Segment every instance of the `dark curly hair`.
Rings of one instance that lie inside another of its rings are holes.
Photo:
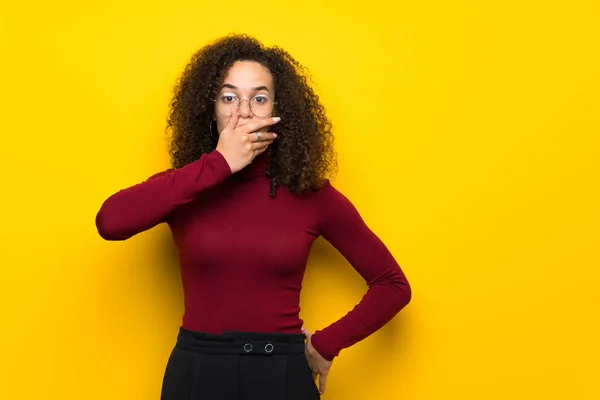
[[[330,123],[326,117],[324,108],[308,83],[308,71],[286,51],[278,47],[266,47],[253,37],[235,34],[221,38],[200,49],[194,54],[176,83],[167,121],[167,132],[171,131],[169,152],[174,168],[180,168],[200,158],[202,154],[212,152],[216,147],[219,136],[212,123],[214,102],[218,89],[230,67],[237,61],[256,61],[270,71],[274,80],[276,103],[275,115],[281,117],[281,121],[270,129],[280,137],[269,146],[267,176],[271,178],[270,196],[275,197],[277,186],[282,185],[294,194],[303,194],[320,188],[328,177],[337,169],[336,155],[334,149]]]

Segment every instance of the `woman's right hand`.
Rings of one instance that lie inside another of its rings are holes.
[[[221,153],[229,165],[232,173],[238,172],[252,162],[255,157],[264,152],[277,136],[274,132],[261,132],[262,140],[260,140],[256,132],[266,127],[273,125],[281,120],[276,117],[253,121],[245,125],[236,128],[239,116],[237,108],[233,106],[233,112],[227,124],[220,134],[216,150]]]

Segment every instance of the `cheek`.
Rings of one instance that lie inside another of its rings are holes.
[[[220,134],[223,129],[224,129],[228,122],[230,117],[225,116],[217,114],[215,117],[218,133]]]

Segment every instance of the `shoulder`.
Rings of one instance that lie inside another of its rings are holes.
[[[329,179],[325,179],[321,187],[313,193],[314,202],[318,213],[321,217],[327,219],[334,218],[334,219],[347,217],[351,215],[355,215],[357,211],[355,207],[345,194],[332,183]]]
[[[328,179],[324,179],[321,185],[313,194],[316,202],[326,204],[330,203],[343,202],[349,202],[348,198]]]
[[[359,230],[364,228],[364,222],[359,212],[355,206],[344,193],[328,180],[325,180],[321,188],[313,193],[313,207],[316,217],[317,231],[327,239],[329,240],[335,237]]]
[[[148,181],[163,176],[167,175],[175,170],[174,168],[170,168],[156,173],[147,178]]]

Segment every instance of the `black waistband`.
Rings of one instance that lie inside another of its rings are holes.
[[[301,334],[268,333],[246,332],[226,332],[219,335],[193,331],[181,327],[177,339],[177,347],[187,350],[207,354],[261,354],[265,355],[282,354],[293,354],[304,353],[305,347],[305,336]]]

